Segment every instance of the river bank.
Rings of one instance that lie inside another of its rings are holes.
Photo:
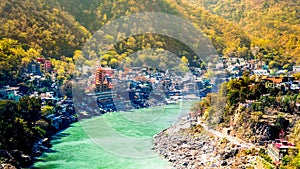
[[[79,123],[74,123],[67,129],[55,136],[51,142],[52,144],[52,148],[39,157],[33,167],[35,168],[48,169],[58,169],[65,168],[80,169],[84,168],[95,169],[103,168],[116,169],[122,168],[131,169],[167,169],[170,165],[166,160],[159,157],[159,155],[152,150],[153,144],[152,145],[153,136],[160,131],[173,125],[177,122],[179,117],[188,113],[193,102],[191,101],[176,104],[156,107],[152,107],[141,109],[135,109],[130,111],[106,113],[98,117],[81,120]],[[132,139],[143,140],[147,139],[149,144],[130,144],[126,145],[126,140],[121,139],[120,135],[126,138]],[[112,135],[108,131],[108,129],[115,131],[119,135]],[[101,135],[97,141],[94,136],[97,134]],[[109,142],[104,140],[109,137]],[[121,141],[121,147],[119,141]]]
[[[46,119],[49,121],[49,126],[45,132],[46,132],[45,136],[37,141],[33,144],[30,152],[25,152],[18,150],[6,151],[8,150],[1,150],[0,153],[0,161],[1,159],[0,169],[4,169],[9,168],[9,169],[29,167],[33,165],[36,160],[36,158],[40,157],[43,153],[48,151],[52,146],[51,142],[52,138],[52,137],[66,129],[73,123],[78,121],[75,115],[74,114],[64,113],[66,114],[54,115],[54,114],[50,117]]]
[[[205,130],[201,125],[191,126],[184,117],[181,122],[167,129],[162,131],[154,136],[154,151],[158,153],[161,157],[167,159],[171,164],[175,168],[181,169],[188,168],[231,168],[245,168],[252,165],[253,157],[250,150],[237,144],[234,144],[224,137],[220,137],[213,134]]]

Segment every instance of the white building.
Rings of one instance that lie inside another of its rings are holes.
[[[293,72],[294,72],[297,73],[295,72],[300,72],[300,66],[293,66]]]

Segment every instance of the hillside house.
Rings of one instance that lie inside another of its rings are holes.
[[[293,66],[293,72],[295,73],[300,72],[300,66]]]
[[[270,144],[268,144],[267,152],[270,157],[271,157],[272,161],[276,164],[280,164],[283,157],[288,154],[288,150],[293,149],[295,149],[295,145],[294,145],[286,140],[280,139],[275,139],[275,141]]]

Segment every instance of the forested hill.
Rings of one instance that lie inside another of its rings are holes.
[[[205,0],[154,0],[144,1],[122,0],[28,0],[21,1],[13,0],[2,0],[0,3],[0,38],[9,38],[14,39],[31,47],[41,51],[44,56],[60,58],[61,55],[72,57],[75,50],[80,49],[86,40],[96,31],[108,22],[130,14],[145,12],[161,12],[180,16],[194,23],[212,42],[219,54],[231,57],[255,57],[263,59],[275,60],[277,65],[283,65],[288,61],[296,61],[300,58],[299,29],[299,2],[290,0],[277,2],[273,1],[263,2],[244,0],[213,0],[209,1]],[[162,37],[148,35],[149,43],[146,43],[147,47],[161,47],[165,46],[178,48],[178,42]],[[136,47],[133,51],[144,48],[141,45],[141,37],[133,37],[137,40],[129,42],[134,44],[126,45],[128,42],[121,42],[124,49],[116,49],[117,55],[109,56],[107,62],[108,66],[112,59],[121,60],[117,58],[122,52],[130,50],[130,46]],[[188,59],[192,58],[192,53],[183,49],[178,49],[187,55]],[[253,54],[250,47],[259,47],[259,53]],[[282,60],[283,56],[286,58],[284,62]],[[163,46],[157,46],[158,43]]]
[[[170,6],[170,4],[163,0],[149,0],[145,1],[127,0],[83,0],[85,1],[79,0],[57,0],[61,5],[63,9],[73,15],[77,20],[79,22],[89,30],[92,32],[96,31],[109,21],[111,21],[127,15],[144,12],[161,12],[165,13],[178,15],[178,11]]]
[[[252,45],[262,48],[273,55],[278,55],[278,53],[286,57],[290,57],[299,63],[300,61],[300,1],[296,0],[286,0],[282,1],[278,0],[183,0],[193,5],[205,8],[212,13],[231,21],[235,22],[235,24],[239,26],[251,37]]]
[[[69,14],[61,10],[57,2],[50,0],[0,0],[0,38],[11,38],[17,40],[22,43],[29,45],[29,46],[41,51],[44,56],[55,57],[63,55],[70,56],[72,55],[75,49],[80,49],[80,47],[90,35],[86,28],[82,26]]]
[[[250,40],[248,36],[231,22],[227,21],[200,8],[195,8],[189,11],[187,4],[182,3],[181,0],[177,1],[169,0],[155,0],[143,1],[123,0],[119,1],[101,0],[90,0],[86,1],[74,0],[58,0],[64,10],[67,11],[75,17],[79,23],[83,25],[92,32],[93,32],[101,28],[101,26],[108,22],[119,18],[122,16],[143,12],[160,12],[177,15],[186,19],[194,23],[201,31],[205,33],[212,42],[219,54],[230,55],[240,57],[248,57],[250,54]],[[171,41],[160,38],[159,39],[155,38],[156,40],[160,41],[166,45],[171,46],[178,47],[175,41]],[[135,44],[139,44],[138,39]],[[155,45],[150,47],[156,47]]]

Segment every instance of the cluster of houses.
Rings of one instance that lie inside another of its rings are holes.
[[[214,64],[208,62],[206,70],[198,68],[192,67],[188,73],[183,77],[174,75],[168,70],[164,71],[143,67],[132,67],[121,70],[115,70],[110,68],[98,66],[94,72],[84,81],[88,84],[86,90],[87,91],[94,94],[90,95],[96,99],[98,108],[104,112],[114,111],[135,108],[142,108],[161,104],[176,103],[183,99],[198,99],[207,95],[207,93],[214,91],[217,85],[230,79],[241,77],[245,71],[251,72],[252,75],[257,75],[267,82],[265,87],[276,87],[284,91],[291,90],[299,93],[300,85],[300,81],[296,80],[291,74],[300,72],[300,66],[294,66],[292,71],[284,70],[275,71],[271,74],[268,66],[262,61],[256,59],[248,60],[241,58],[221,58]],[[51,102],[62,107],[54,113],[46,117],[52,120],[52,126],[59,129],[71,122],[76,121],[74,107],[72,99],[59,97],[60,90],[53,76],[49,91],[35,91],[29,94],[32,97],[40,97],[44,104]],[[25,75],[29,81],[34,81],[39,88],[43,88],[43,81],[45,81],[44,73],[49,72],[51,75],[52,70],[51,61],[40,58],[36,61],[32,61],[28,66]],[[274,162],[280,161],[290,148],[295,146],[283,140],[275,140],[268,148],[268,152]],[[19,87],[14,87],[4,86],[0,88],[0,99],[18,100],[24,95]],[[214,71],[214,77],[210,78],[204,77],[208,69]],[[194,120],[198,115],[191,114],[191,119]]]
[[[99,107],[105,109],[105,105],[111,105],[112,100],[117,99],[112,97],[118,97],[122,101],[121,105],[124,104],[123,108],[127,107],[136,108],[140,108],[152,106],[160,104],[177,103],[184,98],[191,98],[195,99],[206,96],[211,90],[211,85],[209,80],[205,79],[200,80],[196,77],[200,77],[201,71],[200,69],[194,69],[193,73],[191,73],[183,77],[172,74],[169,70],[163,71],[145,67],[132,67],[121,70],[113,70],[110,68],[105,68],[98,66],[95,73],[88,79],[95,79],[90,81],[94,86],[92,89],[89,85],[90,92],[98,92],[99,97],[97,97]],[[119,96],[115,96],[108,93],[111,91]],[[102,94],[108,92],[107,96]],[[110,110],[116,110],[111,108],[110,108]],[[111,98],[108,98],[110,94]]]
[[[298,91],[300,87],[300,83],[293,78],[291,74],[300,71],[300,66],[294,66],[292,71],[282,70],[276,71],[271,74],[268,66],[264,62],[257,59],[246,60],[242,58],[224,58],[220,57],[216,63],[208,63],[206,70],[194,67],[190,67],[189,75],[183,77],[175,75],[168,71],[169,70],[163,71],[157,70],[145,67],[134,67],[126,68],[123,70],[114,70],[110,68],[104,68],[100,66],[96,69],[96,72],[91,75],[89,84],[93,84],[93,87],[88,86],[90,92],[96,91],[101,92],[116,90],[122,90],[128,93],[129,97],[125,99],[125,102],[129,100],[131,105],[136,108],[149,106],[149,95],[152,90],[162,90],[165,95],[167,103],[175,103],[184,98],[190,98],[197,99],[206,96],[208,92],[216,91],[218,84],[231,79],[241,77],[245,71],[249,72],[253,75],[259,76],[266,81],[266,86],[271,87],[277,87],[285,91],[290,90]],[[208,69],[214,71],[214,77],[206,78],[203,76],[206,74]],[[100,98],[98,98],[99,102],[99,106],[104,107],[106,103]],[[108,99],[106,95],[105,99],[110,101],[109,106],[113,99]]]
[[[59,130],[68,126],[71,122],[77,121],[73,104],[72,100],[62,96],[61,91],[59,87],[56,83],[55,78],[50,60],[42,58],[38,58],[38,59],[29,63],[28,67],[23,70],[23,76],[26,81],[24,81],[24,85],[26,82],[27,84],[32,83],[34,87],[29,92],[28,86],[26,87],[23,85],[11,87],[12,86],[4,86],[0,87],[0,100],[8,100],[19,101],[20,98],[26,95],[30,97],[40,98],[42,102],[42,108],[50,103],[53,107],[57,107],[52,114],[48,115],[49,116],[45,117],[52,121],[51,122],[52,127]],[[46,73],[51,75],[49,80],[45,76]]]
[[[292,75],[300,72],[300,66],[293,66],[293,70],[282,69],[284,70],[271,70],[267,64],[263,61],[256,59],[246,60],[242,58],[221,58],[218,62],[214,64],[208,64],[208,67],[221,77],[222,77],[223,81],[227,81],[231,79],[241,77],[245,71],[252,73],[250,75],[255,75],[263,80],[267,82],[266,87],[275,87],[279,88],[283,90],[288,90],[299,91],[300,87],[300,80],[296,80]]]

